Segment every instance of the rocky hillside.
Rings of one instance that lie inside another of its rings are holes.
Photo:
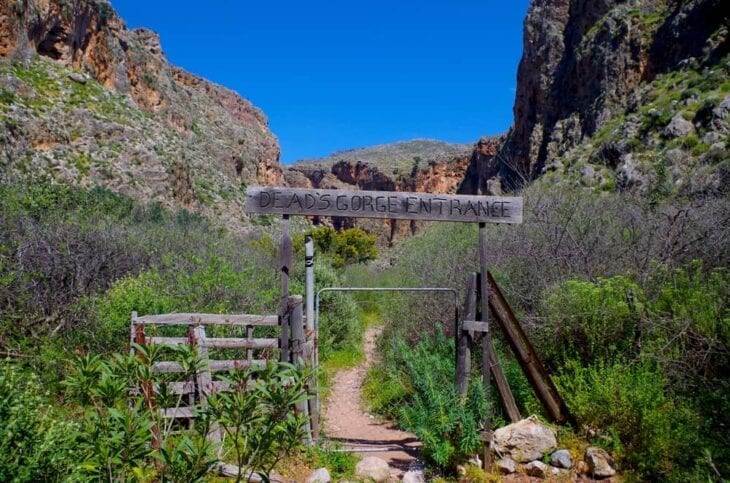
[[[280,184],[279,146],[262,112],[236,93],[170,65],[163,52],[157,34],[145,29],[129,30],[105,0],[7,0],[0,4],[0,179],[7,181],[48,178],[83,186],[102,185],[144,201],[158,201],[167,206],[192,209],[236,227],[244,224],[242,205],[247,184]]]
[[[300,161],[286,169],[284,176],[288,185],[305,188],[376,190],[389,191],[416,191],[438,193],[454,193],[458,191],[471,160],[473,146],[429,140],[408,141],[338,152],[327,157]],[[336,219],[332,221],[335,227],[359,226],[378,234],[381,243],[390,244],[419,230],[421,223],[404,220],[368,220]]]
[[[523,56],[519,66],[517,93],[514,108],[515,123],[504,146],[497,154],[500,179],[508,187],[517,186],[549,171],[558,182],[580,183],[596,186],[644,191],[660,190],[690,194],[726,189],[728,168],[728,109],[730,105],[728,10],[721,0],[532,0],[525,23]],[[494,166],[484,165],[482,178],[493,175]]]

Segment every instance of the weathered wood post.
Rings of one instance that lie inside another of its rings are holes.
[[[281,274],[281,282],[280,321],[281,332],[279,341],[280,355],[281,362],[291,362],[289,344],[290,332],[289,321],[287,316],[288,308],[289,286],[289,279],[292,262],[292,243],[289,232],[289,215],[285,213],[282,217],[282,232],[278,259],[278,263]]]
[[[512,311],[506,299],[490,274],[488,274],[488,282],[491,287],[490,305],[495,318],[502,329],[523,371],[550,418],[554,421],[560,423],[566,422],[570,417],[565,404],[533,347],[523,330],[518,320]]]
[[[305,354],[306,340],[303,316],[303,304],[302,297],[298,295],[289,296],[288,302],[289,316],[291,327],[291,342],[290,347],[292,359],[292,363],[301,369],[307,366],[307,358]],[[309,407],[307,401],[303,401],[296,404],[296,411],[309,417]],[[308,423],[305,431],[304,442],[308,445],[312,445],[311,425]]]
[[[467,395],[471,366],[471,346],[473,342],[474,333],[464,329],[463,324],[463,320],[476,320],[477,290],[477,274],[473,272],[467,275],[467,287],[462,318],[457,323],[457,327],[455,336],[457,349],[456,360],[456,387],[459,395],[463,397]]]
[[[307,340],[311,343],[311,348],[309,360],[312,371],[307,382],[307,388],[310,398],[308,402],[312,433],[312,437],[316,442],[319,438],[319,400],[317,376],[318,362],[318,334],[315,327],[314,314],[314,289],[315,285],[314,274],[314,243],[311,236],[307,236],[305,240],[305,261],[306,331]]]
[[[480,297],[481,319],[486,325],[486,330],[483,334],[482,343],[482,360],[483,382],[487,395],[490,388],[491,371],[490,362],[491,334],[489,330],[489,285],[487,277],[488,269],[488,252],[486,222],[479,222],[479,248],[480,280]],[[492,434],[491,427],[492,401],[488,400],[489,405],[487,415],[484,422],[484,436],[483,461],[484,469],[488,470],[492,464],[490,445],[491,447]]]
[[[195,347],[199,360],[204,363],[197,372],[196,379],[197,391],[200,397],[199,403],[202,409],[207,407],[207,398],[212,392],[213,388],[213,384],[209,366],[208,349],[207,349],[205,329],[203,325],[194,325],[189,327],[189,341],[191,345]],[[215,421],[209,428],[208,439],[215,443],[221,443],[221,433],[217,423]]]

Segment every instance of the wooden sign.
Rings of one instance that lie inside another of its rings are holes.
[[[303,189],[280,187],[264,187],[255,186],[247,188],[246,213],[259,213],[344,217],[463,222],[514,223],[522,223],[522,197],[512,197],[433,194],[428,193]]]

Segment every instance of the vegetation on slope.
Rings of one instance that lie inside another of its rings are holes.
[[[231,372],[233,387],[242,389],[211,401],[192,431],[177,436],[139,394],[130,398],[130,389],[147,382],[161,389],[158,397],[174,406],[182,404],[178,397],[163,392],[165,376],[149,370],[155,360],[177,360],[192,371],[197,365],[195,354],[185,350],[166,352],[151,346],[142,358],[129,356],[129,325],[132,310],[142,315],[173,312],[250,313],[278,313],[280,285],[275,262],[275,233],[262,231],[243,236],[219,229],[200,216],[185,211],[171,212],[158,204],[142,205],[102,188],[80,190],[46,181],[27,187],[0,185],[0,342],[4,359],[0,373],[0,421],[2,428],[0,466],[18,481],[110,478],[197,480],[220,458],[266,471],[284,454],[300,446],[301,418],[280,419],[293,402],[302,396],[301,385],[289,384],[301,376],[284,366]],[[327,309],[321,320],[322,361],[337,351],[358,351],[362,330],[355,305],[345,294],[333,294],[322,300]],[[226,428],[239,431],[228,435],[223,454],[215,454],[203,436],[212,421],[225,421]],[[338,285],[339,276],[329,256],[320,256],[315,269],[320,286]],[[292,293],[303,293],[303,257],[297,257],[291,285]],[[258,381],[253,392],[243,383],[253,376]],[[365,242],[356,236],[361,250],[373,250]],[[252,433],[261,436],[255,441],[238,436]],[[151,444],[154,433],[159,435],[160,449]]]
[[[727,272],[730,206],[725,198],[682,200],[675,198],[664,200],[551,186],[547,181],[539,181],[522,193],[526,203],[524,225],[489,228],[490,266],[550,370],[578,424],[572,431],[613,452],[625,473],[640,479],[665,479],[680,481],[714,478],[730,472],[727,435],[730,356],[730,276]],[[426,354],[435,359],[428,366],[453,373],[454,345],[439,333],[453,334],[453,309],[448,301],[431,297],[402,295],[380,310],[389,321],[382,340],[383,365],[370,372],[369,392],[375,409],[392,416],[424,437],[425,453],[438,465],[451,467],[467,454],[453,451],[454,461],[439,458],[439,447],[448,437],[433,443],[424,435],[437,432],[443,420],[415,423],[407,415],[447,400],[454,388],[446,382],[425,389],[417,381],[422,375],[411,367]],[[476,227],[440,224],[402,244],[392,256],[396,264],[389,270],[368,274],[375,284],[397,283],[401,285],[464,287],[465,275],[476,268],[478,239]],[[523,415],[542,411],[498,334],[497,349]],[[496,424],[506,421],[497,404],[492,413]],[[471,426],[455,422],[461,432]],[[418,343],[417,352],[406,348]],[[454,412],[455,404],[445,405]]]

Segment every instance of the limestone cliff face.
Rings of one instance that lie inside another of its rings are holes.
[[[467,145],[459,145],[423,140],[384,145],[341,153],[337,153],[326,159],[303,161],[289,167],[284,174],[286,181],[290,186],[306,188],[370,190],[377,191],[401,191],[439,193],[457,193],[471,160],[471,148]],[[358,220],[344,218],[331,220],[336,228],[358,226],[378,234],[381,244],[391,244],[418,231],[423,223],[404,220]]]
[[[637,110],[644,101],[640,87],[669,72],[691,67],[699,69],[717,64],[728,51],[728,10],[721,0],[532,0],[524,26],[524,49],[518,72],[517,92],[514,107],[515,124],[499,154],[502,179],[508,187],[533,179],[541,174],[544,169],[580,143],[595,136],[609,122],[627,111]]]
[[[0,175],[7,179],[25,174],[49,176],[82,185],[100,184],[141,198],[194,209],[238,225],[242,223],[243,190],[247,184],[280,184],[282,179],[278,142],[268,128],[268,121],[261,111],[234,92],[170,65],[164,54],[157,33],[144,29],[129,30],[105,0],[9,0],[0,2],[0,88],[5,94],[0,102],[0,120],[5,124],[0,141],[4,147]]]

